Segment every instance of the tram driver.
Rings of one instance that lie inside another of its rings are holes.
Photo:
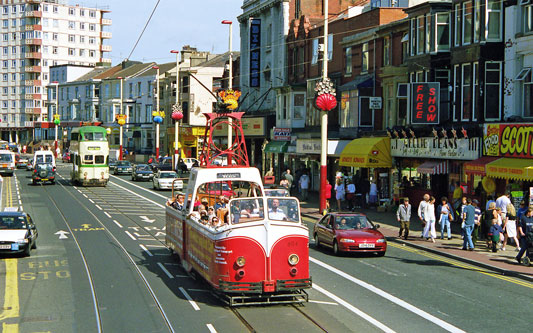
[[[284,221],[288,220],[287,216],[283,210],[279,207],[280,204],[279,199],[270,199],[269,202],[269,212],[268,210],[269,219],[275,220]]]

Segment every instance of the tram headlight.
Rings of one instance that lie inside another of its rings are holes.
[[[246,259],[242,256],[241,256],[236,259],[236,263],[238,267],[243,267],[245,265],[246,261]]]
[[[292,254],[288,257],[288,261],[291,266],[293,266],[297,264],[298,264],[299,260],[299,258],[297,254]]]

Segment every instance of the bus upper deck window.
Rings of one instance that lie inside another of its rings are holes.
[[[93,155],[84,155],[84,164],[93,164]]]
[[[104,133],[100,133],[96,132],[95,134],[94,132],[94,140],[97,141],[105,141]]]
[[[95,158],[95,164],[104,164],[104,156],[102,155],[96,155]]]
[[[92,141],[93,139],[93,133],[85,133],[84,136],[84,140],[87,141]]]

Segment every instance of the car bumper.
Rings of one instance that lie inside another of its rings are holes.
[[[14,170],[15,169],[9,168],[0,168],[0,173],[7,174],[13,174]]]
[[[153,175],[145,175],[141,174],[137,174],[133,176],[136,177],[134,178],[141,180],[139,179],[147,180],[151,180],[153,177]]]
[[[20,253],[27,250],[28,246],[31,244],[27,243],[20,244],[18,243],[12,243],[10,244],[0,244],[0,253],[4,254],[13,253]],[[9,248],[6,247],[10,246],[9,247]]]
[[[133,172],[130,170],[123,170],[119,169],[115,171],[118,174],[130,174]]]
[[[369,245],[365,245],[358,243],[339,243],[339,250],[343,252],[385,252],[387,248],[387,244],[385,243],[378,243],[373,246],[375,247],[365,247]],[[364,247],[360,247],[360,245],[366,246]]]
[[[107,185],[108,180],[106,179],[83,179],[85,180],[81,180],[82,185],[85,186],[103,186]]]
[[[39,177],[33,177],[31,178],[35,181],[53,181],[55,180],[55,176],[52,176],[48,177],[43,177],[45,178]]]
[[[172,184],[168,184],[164,183],[166,184],[159,183],[158,186],[161,189],[170,189],[168,190],[172,189]]]

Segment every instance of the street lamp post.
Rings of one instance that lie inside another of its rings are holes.
[[[320,169],[320,185],[319,206],[320,212],[323,212],[326,207],[327,164],[327,135],[328,118],[327,111],[323,110],[321,117],[321,155],[320,160],[321,164]],[[324,82],[328,77],[328,10],[329,0],[324,0],[324,19],[323,64],[323,72],[322,78]]]
[[[174,163],[173,163],[175,171],[178,171],[179,151],[179,146],[178,142],[179,138],[179,120],[183,118],[183,113],[180,113],[179,94],[179,80],[180,82],[179,73],[179,50],[172,50],[169,52],[176,54],[176,91],[175,108],[171,115],[175,122],[174,150]]]
[[[123,126],[121,121],[119,121],[119,130],[120,128],[119,135],[119,160],[123,160]],[[120,81],[120,101],[119,103],[120,107],[119,112],[120,117],[121,117],[123,110],[123,77],[117,77]]]
[[[158,113],[160,112],[159,107],[159,70],[159,66],[154,66],[151,68],[156,69],[156,89],[155,93],[156,103],[156,112]],[[156,160],[159,160],[160,149],[159,146],[159,135],[160,127],[159,122],[156,122]]]
[[[228,79],[228,90],[232,89],[232,21],[226,20],[224,20],[220,23],[225,24],[229,25],[229,58]],[[228,144],[228,149],[230,149],[232,145],[232,118],[228,118],[228,133],[227,131],[228,140],[227,138]],[[231,154],[228,154],[228,160],[227,164],[231,166],[232,162]]]
[[[54,146],[54,155],[57,159],[58,137],[59,117],[58,112],[58,88],[59,82],[55,81],[53,82],[52,82],[56,87],[55,109],[54,118],[55,137]]]

